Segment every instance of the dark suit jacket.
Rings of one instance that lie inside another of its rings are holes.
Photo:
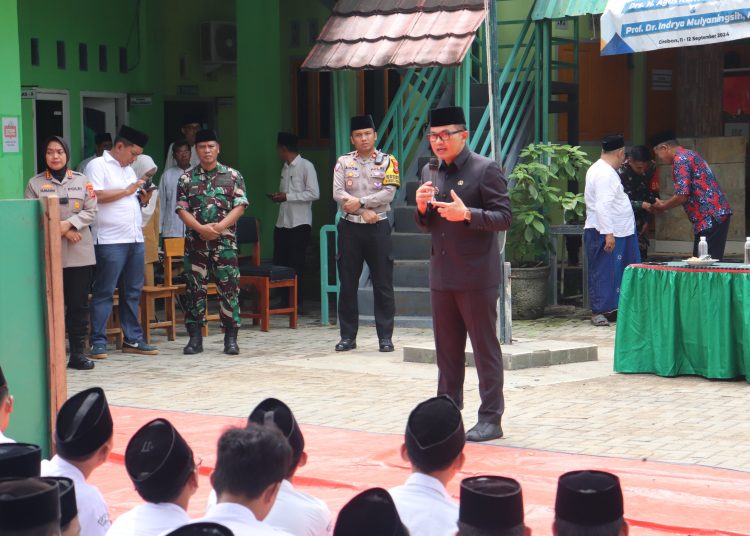
[[[498,163],[473,152],[466,146],[453,163],[448,166],[442,161],[436,174],[426,166],[422,171],[422,182],[432,180],[439,190],[436,200],[451,202],[450,189],[454,190],[472,213],[470,222],[448,222],[430,207],[425,215],[416,214],[417,224],[425,232],[430,232],[432,236],[432,246],[430,268],[430,288],[437,290],[474,290],[498,286],[501,280],[498,232],[508,229],[511,223],[512,215],[506,180]]]

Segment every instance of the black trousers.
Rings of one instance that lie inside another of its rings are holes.
[[[481,403],[478,413],[478,421],[499,424],[504,410],[503,384],[504,380],[502,357],[499,341],[496,332],[498,288],[489,288],[476,290],[456,291],[431,290],[433,325],[439,374],[438,383],[438,395],[445,394],[454,399],[461,406],[463,402],[463,386],[465,374],[465,350],[467,334],[471,341],[479,380],[479,388]]]
[[[63,289],[65,309],[65,319],[66,329],[70,338],[87,336],[89,327],[89,303],[88,296],[90,292],[93,275],[94,265],[78,267],[63,268]]]
[[[731,216],[727,216],[723,222],[714,221],[713,226],[694,235],[694,241],[693,256],[698,256],[698,244],[701,236],[705,236],[708,244],[708,254],[714,259],[722,260],[724,255],[725,247],[727,239]]]
[[[386,219],[374,224],[360,224],[341,219],[338,224],[338,246],[337,263],[340,281],[340,289],[338,307],[338,315],[341,338],[356,338],[358,330],[358,303],[357,298],[358,284],[365,261],[368,265],[372,280],[374,299],[374,314],[378,339],[391,338],[393,332],[395,308],[393,285],[393,259],[390,222]]]
[[[298,308],[302,309],[303,286],[305,266],[306,254],[311,234],[311,225],[301,225],[293,228],[286,228],[274,227],[274,236],[273,264],[283,266],[294,268],[298,278],[297,296]]]

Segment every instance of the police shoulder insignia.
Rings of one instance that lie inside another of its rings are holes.
[[[393,186],[400,187],[400,178],[399,174],[398,163],[396,159],[392,156],[390,156],[390,162],[388,167],[386,170],[385,178],[382,183],[385,186]]]
[[[95,198],[96,198],[96,196],[92,183],[89,181],[87,181],[86,185],[86,189],[90,197]]]

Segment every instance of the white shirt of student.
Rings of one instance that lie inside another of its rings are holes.
[[[263,523],[286,531],[296,536],[330,536],[332,532],[332,518],[330,510],[324,502],[310,495],[295,489],[292,483],[287,480],[283,480],[274,505]],[[209,509],[216,504],[216,492],[212,489],[209,495],[207,508]]]
[[[393,499],[403,524],[408,528],[410,536],[455,536],[458,530],[457,523],[459,512],[459,507],[452,499],[441,482],[437,479],[428,475],[420,473],[412,473],[404,485],[392,488],[389,492]]]
[[[143,242],[141,206],[136,193],[108,203],[98,203],[98,210],[96,224],[92,228],[95,244],[110,244]],[[112,157],[109,151],[105,150],[102,157],[93,159],[87,166],[84,173],[95,191],[123,189],[127,188],[138,179],[131,166],[122,167],[119,162]]]
[[[185,225],[175,212],[178,180],[186,171],[177,166],[174,166],[165,170],[161,177],[159,185],[160,213],[160,230],[162,237],[184,237],[185,233]]]
[[[15,443],[16,441],[4,435],[2,431],[0,431],[0,444],[9,443]]]
[[[177,166],[177,163],[174,157],[173,152],[173,143],[171,143],[167,151],[167,155],[163,169],[164,170]],[[195,145],[191,146],[191,151],[190,166],[196,166],[200,161],[196,151]]]
[[[89,162],[90,162],[95,158],[97,158],[96,154],[93,155],[81,161],[78,165],[76,169],[76,171],[80,173],[84,173],[85,169]]]
[[[280,204],[276,227],[283,228],[291,228],[303,225],[312,225],[312,202],[318,200],[320,195],[316,172],[313,163],[297,155],[290,164],[285,162],[282,167],[279,191],[287,194],[287,201]]]
[[[119,516],[112,524],[107,536],[156,536],[164,532],[169,532],[190,522],[187,512],[177,505],[172,503],[151,503],[147,502],[128,511]]]
[[[586,209],[586,217],[585,228],[594,228],[601,234],[612,234],[616,237],[625,237],[635,234],[635,221],[632,206],[629,198],[625,192],[618,174],[615,169],[603,160],[599,158],[588,170],[586,174],[585,189],[584,193]]]
[[[103,497],[98,488],[88,483],[79,469],[65,460],[56,455],[50,460],[43,460],[41,467],[41,477],[58,476],[67,477],[73,480],[75,486],[76,502],[81,530],[80,536],[105,536],[111,525],[108,509]]]
[[[289,533],[275,528],[267,524],[256,519],[252,511],[242,505],[235,503],[229,503],[225,502],[211,506],[204,517],[193,521],[193,523],[202,522],[213,522],[221,524],[233,531],[235,536],[294,536]]]

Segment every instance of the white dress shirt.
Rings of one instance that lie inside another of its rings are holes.
[[[160,228],[161,236],[167,238],[177,237],[178,238],[184,237],[185,233],[185,225],[175,212],[178,178],[187,171],[177,166],[169,167],[162,175],[159,184],[160,214]]]
[[[586,174],[585,189],[584,193],[586,209],[586,217],[585,228],[594,228],[601,234],[612,234],[616,237],[625,237],[635,234],[635,221],[631,202],[624,190],[618,174],[615,169],[603,160],[599,158],[588,170]]]
[[[165,170],[178,165],[174,157],[173,152],[173,143],[171,143],[167,151],[167,155],[164,167],[161,169]],[[200,162],[194,144],[191,148],[191,152],[190,165],[191,167],[196,165]]]
[[[50,460],[43,460],[41,466],[41,477],[56,476],[68,477],[73,480],[75,486],[76,502],[81,529],[80,536],[105,536],[111,525],[108,509],[103,497],[98,488],[88,483],[79,469],[65,460],[56,455]]]
[[[296,536],[330,536],[332,532],[332,517],[328,506],[322,501],[310,495],[295,489],[292,483],[287,480],[283,480],[274,505],[263,523],[286,531]],[[215,505],[217,498],[213,488],[209,494],[207,510]]]
[[[287,201],[280,204],[276,227],[285,228],[291,228],[303,225],[312,225],[312,202],[318,200],[320,196],[316,172],[313,163],[297,155],[290,164],[285,162],[282,167],[279,191],[287,194]]]
[[[112,524],[107,536],[156,536],[164,532],[171,531],[186,524],[191,521],[186,511],[176,504],[170,503],[144,503],[120,515]]]
[[[96,223],[92,228],[95,244],[110,244],[143,242],[141,207],[137,192],[133,194],[108,203],[98,203],[98,211]],[[122,167],[119,162],[112,157],[109,151],[105,150],[102,157],[93,159],[87,166],[84,173],[92,185],[95,191],[125,189],[138,180],[131,166]]]
[[[201,522],[213,522],[221,524],[233,531],[235,536],[292,536],[288,532],[282,531],[256,519],[252,511],[242,505],[235,503],[228,503],[224,502],[213,506],[209,509],[204,517],[194,521],[194,523]]]
[[[15,443],[16,441],[4,435],[2,431],[0,431],[0,444],[9,443]]]
[[[404,485],[392,488],[389,492],[393,499],[403,524],[407,527],[411,536],[455,536],[458,530],[457,523],[459,512],[459,507],[452,499],[441,482],[437,479],[428,475],[420,473],[412,473]]]

